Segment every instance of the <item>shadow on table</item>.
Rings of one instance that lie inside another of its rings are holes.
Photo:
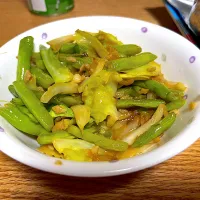
[[[138,180],[144,179],[145,175],[144,171],[140,171],[140,172],[112,177],[98,178],[82,178],[66,176],[58,175],[47,173],[37,173],[41,175],[39,175],[40,183],[44,189],[44,191],[48,191],[51,198],[60,199],[66,198],[69,199],[91,199],[95,198],[102,199],[108,198],[109,200],[119,198],[119,197],[128,198],[129,192],[133,190],[134,186],[140,187],[140,181]],[[124,194],[124,191],[127,191],[127,193]],[[142,185],[141,188],[142,190]],[[58,195],[60,196],[55,196]]]
[[[168,12],[165,7],[157,7],[155,8],[145,8],[149,13],[150,14],[159,21],[160,25],[176,32],[180,33],[173,20]]]
[[[29,6],[28,1],[21,1],[21,4],[25,7],[27,7],[25,8],[29,10]]]

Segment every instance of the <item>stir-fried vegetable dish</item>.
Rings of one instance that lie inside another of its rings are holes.
[[[95,33],[78,30],[72,35],[67,35],[47,42],[49,48],[41,45],[39,52],[34,52],[34,38],[30,36],[21,39],[17,58],[18,60],[16,80],[8,87],[13,96],[12,100],[0,108],[0,115],[4,118],[17,129],[28,135],[35,137],[40,145],[39,151],[48,155],[74,161],[110,161],[120,159],[129,158],[148,151],[158,145],[161,137],[175,122],[178,111],[185,103],[184,93],[186,89],[183,83],[167,81],[161,71],[161,66],[155,61],[157,56],[149,52],[142,52],[142,48],[134,44],[124,44],[113,35],[102,31]]]

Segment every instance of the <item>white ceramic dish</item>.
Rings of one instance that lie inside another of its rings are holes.
[[[200,55],[200,51],[192,44],[181,36],[171,31],[156,25],[141,21],[127,18],[117,17],[95,16],[97,17],[84,17],[68,19],[46,24],[32,29],[16,37],[0,48],[0,100],[10,100],[12,97],[7,88],[15,79],[17,62],[16,57],[18,50],[18,46],[20,39],[31,34],[35,39],[35,48],[37,49],[39,44],[44,44],[49,40],[64,35],[74,33],[75,29],[80,29],[90,31],[94,31],[103,30],[112,33],[125,43],[134,43],[140,45],[144,51],[150,51],[156,54],[158,57],[157,61],[162,64],[162,70],[169,80],[185,82],[189,88],[188,93],[188,103],[196,98],[200,93]],[[191,112],[186,111],[187,105],[186,105],[177,120],[175,124],[165,135],[162,140],[160,146],[152,151],[133,158],[114,162],[102,162],[84,163],[62,160],[62,166],[54,165],[57,159],[41,154],[34,149],[39,146],[36,141],[26,136],[14,128],[0,117],[0,126],[4,129],[0,129],[0,150],[9,156],[25,164],[38,169],[59,174],[87,177],[96,177],[111,176],[133,172],[147,168],[162,162],[177,154],[185,149],[200,137],[200,112],[198,108]]]

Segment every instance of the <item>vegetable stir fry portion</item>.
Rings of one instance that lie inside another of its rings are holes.
[[[33,52],[34,42],[34,38],[30,36],[21,39],[19,46],[18,57],[18,63],[16,73],[16,80],[8,88],[13,96],[12,100],[0,108],[0,115],[4,118],[12,125],[19,130],[36,138],[38,143],[40,144],[39,151],[48,155],[74,161],[109,161],[119,159],[129,158],[148,151],[156,146],[165,132],[172,126],[176,119],[177,112],[185,103],[184,95],[186,88],[182,83],[167,81],[161,71],[161,66],[156,61],[157,56],[150,52],[142,52],[142,48],[134,44],[124,44],[113,35],[102,31],[95,33],[78,30],[73,34],[57,38],[48,42],[48,47],[41,45],[39,52]]]

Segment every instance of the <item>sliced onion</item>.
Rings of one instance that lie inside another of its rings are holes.
[[[123,137],[123,141],[128,143],[129,145],[133,144],[133,143],[137,137],[141,135],[145,132],[153,125],[160,121],[163,116],[164,112],[164,108],[163,104],[160,104],[151,119],[137,129],[133,131],[127,136],[124,139]]]
[[[63,36],[52,40],[46,43],[50,45],[52,49],[56,52],[58,52],[63,44],[71,42],[73,42],[75,38],[74,37],[73,35],[65,35],[67,36]]]
[[[121,139],[127,135],[129,135],[129,133],[135,130],[139,127],[140,123],[140,117],[139,116],[135,116],[133,120],[129,122],[125,128],[123,130],[120,135],[118,139]]]
[[[43,103],[48,103],[52,97],[58,94],[67,94],[78,93],[78,84],[71,82],[69,83],[56,83],[49,87],[47,91],[43,94],[40,100]]]

